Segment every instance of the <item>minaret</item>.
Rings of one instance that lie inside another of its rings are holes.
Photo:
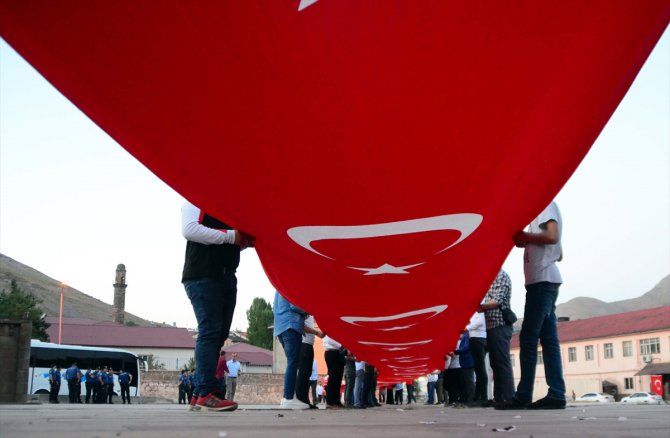
[[[125,291],[127,286],[126,281],[126,270],[123,264],[117,265],[114,289],[113,320],[119,324],[124,324],[125,308]]]

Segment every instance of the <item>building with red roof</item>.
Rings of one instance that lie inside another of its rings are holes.
[[[63,318],[61,330],[61,344],[105,347],[125,349],[134,353],[146,361],[151,355],[153,360],[164,365],[166,370],[177,370],[186,366],[194,355],[196,333],[184,328],[167,326],[145,327],[124,325],[109,321],[98,321],[80,318]],[[58,342],[59,336],[59,322],[57,317],[47,317],[45,321],[51,325],[47,330],[52,342]]]
[[[602,392],[613,393],[618,397],[635,392],[655,392],[663,395],[666,400],[670,398],[670,305],[654,308],[572,321],[559,322],[558,327],[564,374],[569,400],[574,392],[577,397],[587,392]],[[541,346],[539,346],[534,398],[545,397],[547,388],[542,363]],[[518,332],[513,335],[511,343],[511,356],[516,382],[520,379],[519,347]]]
[[[237,353],[241,365],[241,372],[246,373],[272,373],[273,353],[272,351],[246,343],[238,343],[228,346],[224,346],[223,349],[227,355],[227,359],[230,360],[233,353]]]

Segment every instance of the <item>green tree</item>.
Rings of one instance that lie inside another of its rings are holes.
[[[248,339],[250,344],[263,348],[271,350],[273,338],[272,331],[269,327],[273,324],[274,320],[273,312],[271,304],[260,297],[255,297],[251,306],[246,312],[248,321]]]
[[[154,356],[153,354],[149,354],[147,357],[147,368],[150,370],[165,370],[165,364],[159,360],[158,356]]]
[[[46,330],[50,325],[44,321],[44,313],[39,306],[42,301],[30,293],[26,292],[19,288],[15,280],[11,280],[9,293],[4,288],[0,294],[0,318],[16,319],[27,318],[32,321],[32,338],[48,342],[49,336]]]
[[[196,363],[194,357],[191,357],[187,363],[185,367],[185,369],[187,369],[191,370],[196,368]]]

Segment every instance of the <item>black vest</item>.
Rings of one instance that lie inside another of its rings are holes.
[[[226,276],[234,274],[240,259],[240,247],[234,244],[210,245],[187,241],[182,281],[206,277],[218,279],[222,279]],[[216,229],[233,229],[224,223],[206,214],[205,213],[202,224],[206,227]]]

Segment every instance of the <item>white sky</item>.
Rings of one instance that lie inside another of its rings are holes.
[[[111,304],[116,264],[125,263],[127,270],[126,310],[146,319],[192,327],[197,325],[180,280],[185,244],[180,232],[181,197],[146,169],[54,89],[4,42],[0,39],[0,250],[3,254]],[[560,266],[564,278],[559,303],[581,295],[611,301],[635,297],[652,288],[670,269],[670,38],[667,30],[627,95],[575,174],[557,197],[564,220],[564,260]],[[238,276],[238,301],[232,328],[246,329],[246,310],[257,295],[272,302],[274,292],[253,250],[244,250]],[[504,264],[513,281],[513,308],[522,313],[524,297],[521,251],[514,249]]]

